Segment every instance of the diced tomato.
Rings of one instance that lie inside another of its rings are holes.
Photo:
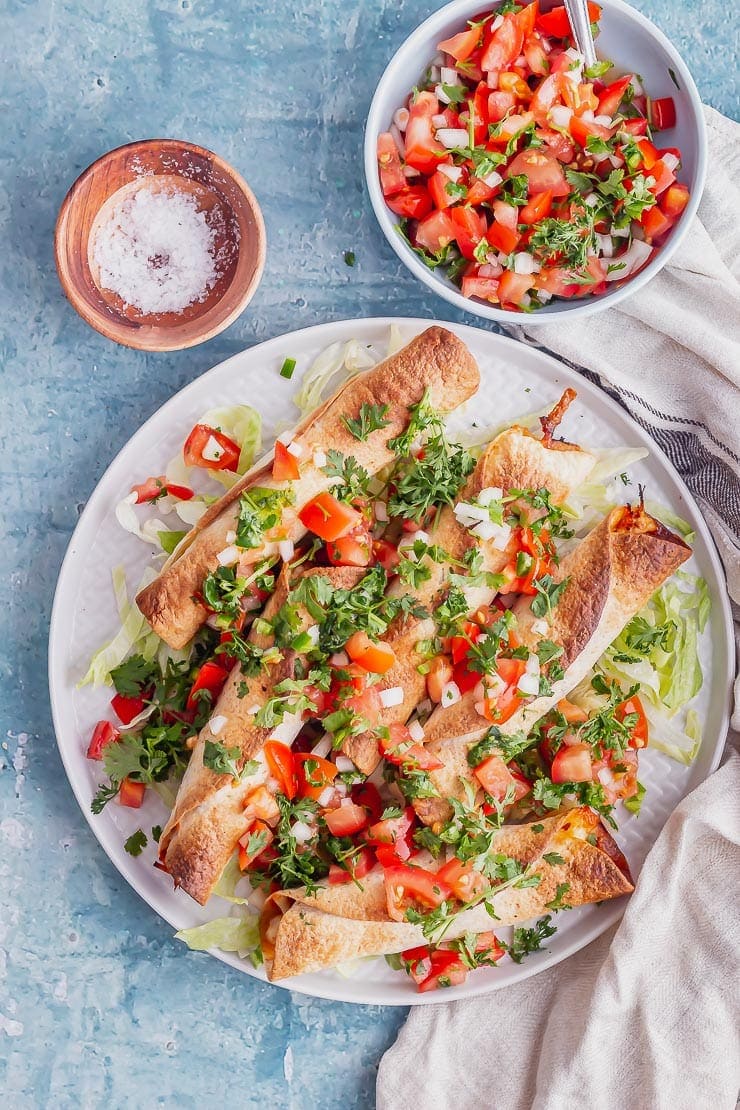
[[[472,621],[465,621],[462,629],[463,635],[450,637],[449,648],[454,665],[464,660],[468,653],[471,644],[476,642],[482,633],[482,629],[480,625]]]
[[[540,76],[546,76],[550,71],[548,56],[543,46],[541,38],[537,33],[528,37],[524,44],[523,51],[528,67],[533,74]]]
[[[518,208],[515,206],[505,201],[497,200],[492,206],[494,217],[497,223],[512,230],[516,230],[518,221]]]
[[[392,135],[388,132],[379,134],[377,142],[377,158],[382,190],[385,197],[393,196],[406,187],[407,183],[398,149]]]
[[[245,813],[250,817],[263,821],[267,824],[273,826],[280,820],[280,810],[275,798],[266,785],[262,784],[249,793],[245,800],[244,807]]]
[[[518,305],[524,296],[534,284],[533,275],[523,274],[518,274],[510,270],[506,270],[500,279],[499,288],[499,297],[502,304]]]
[[[464,659],[460,662],[454,665],[452,677],[460,692],[464,694],[474,689],[481,680],[481,674],[468,668],[467,662]]]
[[[624,721],[625,717],[636,714],[637,720],[633,728],[629,743],[632,748],[639,749],[647,746],[649,737],[649,729],[647,717],[642,702],[637,695],[619,704],[616,708],[615,715],[619,721]]]
[[[275,481],[280,482],[297,480],[300,476],[298,459],[288,451],[287,446],[277,439],[274,449],[274,457],[272,471],[272,476]]]
[[[505,951],[495,934],[491,930],[477,935],[475,946],[475,953],[486,953],[488,959],[493,962],[496,962],[502,958],[505,953]]]
[[[423,993],[443,987],[448,987],[460,985],[466,981],[468,969],[459,955],[453,951],[444,949],[438,949],[432,952],[430,969],[429,973],[418,985],[419,992]]]
[[[297,777],[298,793],[299,797],[308,797],[314,799],[318,799],[327,786],[332,784],[338,772],[335,764],[329,760],[309,752],[305,753],[293,753],[294,766]]]
[[[456,857],[453,857],[437,871],[438,878],[445,882],[450,888],[455,897],[464,902],[470,901],[475,896],[482,893],[488,885],[483,875],[473,867],[471,863],[464,863]]]
[[[474,26],[440,42],[437,47],[438,51],[449,54],[458,62],[466,61],[477,48],[481,37],[481,26]]]
[[[585,148],[589,137],[593,136],[603,139],[609,139],[613,133],[613,128],[608,127],[594,122],[585,120],[578,116],[573,115],[569,123],[569,129],[572,136],[576,143],[583,148]]]
[[[425,945],[410,949],[401,953],[401,958],[407,969],[408,973],[417,985],[421,983],[429,976],[432,964],[431,962],[432,950]]]
[[[530,110],[538,124],[546,125],[548,121],[548,113],[550,108],[560,99],[563,81],[559,73],[552,73],[543,80],[535,91],[530,102]]]
[[[619,129],[625,131],[634,136],[645,136],[647,132],[648,124],[647,118],[637,117],[622,121]]]
[[[194,491],[187,487],[168,482],[165,476],[147,478],[144,483],[133,486],[131,491],[137,494],[136,504],[141,504],[156,501],[165,495],[169,495],[179,500],[190,500],[194,495]]]
[[[513,800],[514,804],[531,792],[532,788],[532,783],[518,769],[515,765],[509,764],[509,769],[513,779],[515,792]]]
[[[357,805],[361,805],[367,810],[370,820],[374,822],[378,820],[384,808],[383,802],[377,787],[371,782],[367,781],[353,787],[351,793],[351,798]]]
[[[145,706],[145,702],[143,698],[134,696],[129,697],[117,694],[111,699],[111,706],[121,722],[126,726],[139,715],[143,710]]]
[[[498,221],[494,220],[489,227],[486,237],[492,248],[506,254],[508,254],[515,250],[520,240],[520,236],[518,232],[502,225]]]
[[[668,97],[648,101],[648,116],[650,124],[653,130],[657,131],[670,129],[674,127],[676,123],[676,114],[675,103],[672,97]]]
[[[415,232],[414,239],[416,245],[434,254],[442,250],[456,238],[456,226],[453,222],[450,213],[445,211],[437,211],[422,219]]]
[[[561,132],[540,127],[536,129],[535,134],[555,156],[560,163],[568,163],[572,161],[575,155],[575,149],[568,136]]]
[[[455,229],[454,235],[461,253],[466,259],[473,260],[475,248],[486,234],[486,221],[484,217],[469,205],[454,207],[449,213]]]
[[[332,565],[343,566],[368,566],[372,560],[373,542],[368,530],[364,525],[355,529],[350,533],[326,545],[327,558]]]
[[[537,17],[536,22],[537,29],[551,37],[561,39],[572,37],[569,19],[564,6],[558,6],[546,13],[540,12]],[[589,0],[588,11],[590,22],[598,22],[601,15],[601,8]]]
[[[443,655],[438,655],[430,661],[426,679],[426,687],[428,696],[434,703],[439,704],[441,700],[445,685],[453,678],[453,668],[448,658]]]
[[[330,864],[328,880],[331,885],[336,885],[362,879],[375,867],[375,856],[370,848],[361,848],[356,854],[346,860],[344,866],[334,863]]]
[[[524,38],[524,30],[522,26],[510,13],[503,16],[503,21],[495,31],[487,31],[480,63],[481,69],[485,72],[506,70],[521,52]]]
[[[667,188],[675,182],[675,174],[666,164],[661,158],[650,168],[650,176],[655,179],[655,184],[649,186],[650,191],[657,196],[664,192]]]
[[[502,120],[516,105],[516,97],[513,92],[508,92],[497,90],[489,94],[487,104],[487,110],[488,118],[490,123],[496,123]]]
[[[451,206],[460,198],[451,194],[447,189],[447,185],[451,183],[451,179],[445,174],[441,170],[437,170],[428,180],[428,185],[430,193],[434,206],[438,210],[443,210]]]
[[[640,221],[644,231],[646,241],[651,244],[661,239],[673,226],[673,219],[667,215],[656,205],[643,211]]]
[[[256,820],[245,835],[240,838],[239,845],[238,861],[240,870],[246,871],[249,867],[270,845],[274,839],[274,832],[264,821]],[[250,838],[259,838],[259,841],[252,840],[252,844],[257,844],[256,850],[249,851]]]
[[[486,82],[480,81],[471,100],[468,100],[469,122],[473,128],[473,137],[476,145],[484,144],[488,135],[488,125],[489,121],[488,108],[489,87]]]
[[[324,820],[330,832],[336,837],[349,836],[366,827],[368,820],[367,810],[361,806],[350,801],[344,803],[337,808],[324,813]]]
[[[387,205],[393,212],[403,218],[420,220],[433,210],[433,201],[426,187],[421,185],[407,186],[392,196],[386,198]]]
[[[552,197],[567,196],[571,191],[571,187],[567,182],[560,163],[555,156],[541,149],[528,149],[521,152],[511,161],[505,173],[508,178],[521,175],[526,176],[528,181],[528,192],[530,196],[548,191]]]
[[[373,554],[376,561],[381,564],[389,575],[394,574],[400,560],[400,557],[396,546],[388,541],[382,539],[373,541]]]
[[[566,79],[561,84],[562,95],[565,105],[572,108],[576,116],[582,116],[587,111],[595,112],[598,107],[598,100],[595,94],[591,83],[584,83],[576,84]]]
[[[121,805],[131,808],[140,808],[144,798],[146,788],[144,783],[134,781],[129,777],[125,777],[121,783],[118,795],[118,800]]]
[[[95,726],[87,750],[87,758],[99,761],[103,759],[103,749],[109,744],[118,740],[120,736],[120,731],[110,722],[106,720],[101,720]]]
[[[413,741],[410,732],[406,726],[396,722],[389,725],[389,736],[380,738],[380,747],[385,759],[396,766],[412,765],[420,769],[428,771],[440,769],[444,764],[422,745]]]
[[[208,661],[201,666],[187,698],[186,706],[188,710],[197,709],[202,700],[196,695],[203,690],[211,695],[211,704],[215,703],[229,675],[229,671],[219,664],[213,661]]]
[[[534,224],[547,217],[552,207],[553,191],[548,189],[537,193],[520,211],[519,216],[520,223],[530,225]]]
[[[413,807],[408,807],[397,817],[388,817],[375,822],[367,831],[367,839],[369,843],[377,847],[384,846],[392,846],[399,861],[408,859],[411,853],[413,844],[411,837],[416,822]]]
[[[627,74],[604,88],[598,95],[598,107],[597,114],[604,115],[612,117],[616,115],[620,105],[633,79],[633,74]]]
[[[384,874],[388,911],[392,919],[398,921],[404,920],[405,909],[409,902],[417,902],[430,908],[435,908],[452,895],[451,888],[433,872],[401,863],[384,868]]]
[[[556,783],[591,781],[593,772],[590,747],[586,744],[579,743],[568,746],[562,746],[555,755],[552,763],[551,774],[552,781]]]
[[[499,282],[497,278],[473,276],[464,276],[462,280],[461,291],[464,297],[472,298],[473,297],[493,303],[497,303],[499,299],[498,294],[498,288]]]
[[[299,511],[299,518],[307,529],[326,541],[332,542],[347,534],[363,522],[362,515],[352,507],[339,501],[329,491],[318,494]]]
[[[677,219],[684,210],[688,203],[690,195],[687,185],[676,183],[668,187],[661,199],[660,206],[665,215],[673,219]]]
[[[642,157],[642,162],[644,169],[650,171],[659,159],[659,155],[655,146],[647,138],[640,138],[636,144]]]
[[[476,206],[485,203],[494,197],[500,189],[500,185],[494,186],[489,185],[479,178],[473,177],[471,180],[466,199],[467,203]]]
[[[432,119],[439,111],[439,104],[436,96],[429,92],[419,92],[409,107],[409,118],[405,134],[407,164],[425,174],[431,174],[437,167],[440,156],[446,156],[446,149],[434,136]]]
[[[583,709],[564,698],[557,703],[557,710],[565,719],[569,723],[583,723],[588,720],[588,715]]]
[[[513,13],[513,17],[521,29],[525,39],[532,35],[535,30],[536,20],[539,13],[539,0],[532,0],[532,2],[524,5],[518,12]]]
[[[474,769],[474,774],[485,791],[499,801],[503,801],[510,786],[513,786],[513,778],[505,762],[499,755],[493,754],[482,763]]]
[[[523,660],[502,658],[497,660],[496,666],[499,675],[506,684],[506,689],[494,699],[486,698],[484,702],[485,717],[496,724],[503,724],[512,717],[522,705],[523,700],[518,691],[518,683],[526,668],[526,664]]]
[[[280,792],[289,800],[294,800],[298,790],[298,781],[295,757],[291,749],[279,741],[270,740],[266,742],[263,748],[269,771],[273,778],[277,780]]]
[[[220,431],[204,424],[196,424],[185,442],[183,450],[185,465],[217,470],[237,471],[241,450],[238,444]]]
[[[388,644],[383,642],[373,642],[364,631],[354,632],[345,645],[345,649],[351,660],[373,673],[384,674],[396,663],[396,657],[392,647]]]

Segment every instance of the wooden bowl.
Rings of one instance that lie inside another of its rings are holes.
[[[152,351],[169,351],[193,346],[215,336],[233,322],[245,308],[257,288],[265,263],[265,230],[261,211],[251,190],[238,173],[216,155],[203,148],[179,140],[155,139],[130,143],[104,155],[85,170],[70,189],[60,209],[55,232],[55,251],[58,274],[67,298],[86,322],[109,339],[130,347]],[[180,312],[143,313],[101,285],[93,251],[96,235],[114,207],[141,188],[157,191],[174,187],[194,197],[214,235],[212,253],[219,258],[219,274],[202,301],[193,302]]]

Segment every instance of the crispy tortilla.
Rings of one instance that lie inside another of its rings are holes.
[[[172,812],[160,839],[158,856],[176,884],[201,904],[205,904],[248,824],[244,814],[245,797],[267,776],[263,762],[258,771],[237,782],[229,775],[215,772],[202,764],[206,741],[216,741],[228,748],[238,748],[240,764],[257,757],[274,730],[254,724],[255,711],[265,705],[279,682],[292,675],[292,660],[289,652],[281,661],[260,671],[256,677],[245,678],[239,667],[234,668],[216,703],[211,717],[202,730],[195,745]],[[327,567],[298,571],[293,577],[293,586],[300,578],[319,575],[329,579],[335,589],[352,588],[366,572],[366,568],[346,567]],[[270,621],[285,602],[291,585],[290,568],[285,566],[265,610],[265,618]],[[248,640],[263,648],[271,645],[272,639],[252,631]],[[305,610],[299,610],[298,632],[315,622]],[[215,720],[220,726],[216,734],[211,727]]]
[[[546,831],[540,835],[528,825],[510,827],[502,831],[502,843],[507,842],[507,852],[528,865],[528,877],[537,874],[540,878],[539,885],[525,887],[507,886],[488,899],[501,927],[527,921],[547,911],[561,887],[561,902],[578,906],[626,895],[634,889],[625,859],[595,813],[586,807],[580,807],[535,825],[544,825]],[[296,900],[278,922],[274,940],[274,956],[268,976],[273,980],[328,968],[349,959],[389,954],[429,943],[420,926],[383,917],[378,893],[384,882],[380,870],[362,881],[367,894],[355,887],[323,888],[313,900],[301,892],[285,892]],[[484,932],[492,927],[492,918],[483,904],[459,913],[441,939],[447,942],[468,932]],[[563,861],[557,864],[543,858],[546,852]]]
[[[519,638],[533,651],[543,637],[562,645],[564,652],[559,661],[565,670],[563,678],[553,684],[552,694],[527,701],[500,729],[504,735],[530,731],[535,723],[574,689],[632,617],[645,605],[651,596],[692,554],[685,542],[641,510],[616,508],[563,559],[553,577],[569,581],[554,610],[553,619],[546,637],[536,634],[531,626],[536,622],[527,597],[520,598],[514,606]],[[451,813],[447,797],[464,798],[464,781],[475,783],[466,756],[471,745],[484,736],[490,726],[475,710],[476,694],[469,691],[454,706],[436,709],[424,727],[427,748],[445,764],[442,769],[429,773],[440,798],[419,799],[414,805],[419,817],[427,824],[445,820]]]
[[[474,394],[479,384],[478,368],[468,349],[451,331],[435,326],[427,329],[400,351],[375,367],[351,379],[297,428],[293,443],[301,448],[301,477],[292,484],[296,504],[284,509],[280,523],[265,538],[271,543],[282,537],[296,541],[306,532],[297,515],[299,508],[331,485],[331,481],[313,461],[315,451],[325,451],[329,446],[351,456],[370,473],[375,473],[394,459],[387,441],[402,432],[408,423],[408,409],[429,390],[432,405],[441,412],[450,412]],[[226,536],[236,528],[240,493],[256,486],[274,487],[270,461],[247,473],[207,512],[174,553],[157,578],[137,595],[137,605],[156,633],[172,647],[183,648],[207,617],[207,611],[197,598],[206,574],[218,567],[218,554],[230,545]],[[388,405],[387,426],[370,434],[364,442],[353,437],[341,417],[357,417],[362,404]],[[243,561],[257,563],[271,548],[263,546],[243,552]]]
[[[547,488],[554,504],[562,504],[573,490],[584,482],[594,463],[594,455],[564,441],[538,440],[528,430],[515,426],[499,434],[484,451],[459,496],[460,501],[474,500],[484,488],[499,487],[502,491]],[[403,703],[381,710],[379,725],[405,724],[425,694],[425,677],[417,670],[424,658],[415,651],[417,643],[435,636],[434,620],[430,619],[397,619],[384,638],[395,650],[397,662],[383,677],[379,689],[401,688],[404,692]],[[453,560],[460,562],[469,550],[477,546],[483,557],[482,570],[495,574],[500,572],[512,558],[513,550],[500,550],[477,537],[457,520],[451,507],[444,507],[430,533],[430,542],[441,547]],[[444,596],[450,568],[447,564],[425,559],[431,577],[416,589],[395,584],[390,588],[396,592],[412,593],[431,614]],[[364,774],[372,774],[380,759],[377,737],[373,731],[349,737],[342,750]],[[485,585],[466,587],[470,613],[492,601],[495,590]]]

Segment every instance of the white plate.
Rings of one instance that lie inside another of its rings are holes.
[[[211,407],[240,401],[251,403],[263,413],[266,444],[278,425],[296,420],[292,398],[303,373],[316,355],[331,343],[357,337],[385,353],[389,324],[398,323],[406,339],[421,331],[431,321],[387,318],[329,323],[279,337],[233,357],[204,374],[165,404],[130,440],[104,474],[79,520],[60,573],[51,620],[49,672],[53,716],[60,752],[74,793],[98,840],[120,872],[153,909],[179,930],[228,912],[228,905],[215,898],[205,911],[182,892],[174,891],[167,876],[153,868],[154,845],[135,860],[123,850],[123,841],[136,829],[164,823],[166,811],[151,790],[142,810],[132,811],[112,802],[98,818],[91,815],[89,806],[97,785],[100,766],[86,759],[85,751],[93,723],[109,714],[110,689],[76,688],[93,651],[114,634],[118,626],[110,577],[113,566],[124,564],[131,593],[149,560],[146,546],[118,527],[113,508],[135,482],[162,471],[197,418]],[[555,401],[564,385],[573,385],[580,394],[564,425],[566,436],[586,446],[648,446],[651,457],[630,469],[634,480],[647,483],[650,498],[661,501],[690,522],[697,533],[693,558],[686,568],[705,576],[712,595],[712,616],[700,650],[706,678],[696,706],[705,726],[703,747],[693,766],[686,768],[653,751],[641,754],[641,779],[649,789],[640,819],[625,814],[618,837],[636,874],[673,807],[717,766],[727,725],[734,648],[730,632],[731,622],[721,569],[707,529],[694,502],[675,471],[651,440],[609,397],[574,372],[536,350],[499,335],[464,326],[445,324],[465,341],[479,362],[483,382],[478,396],[455,415],[453,425],[495,426]],[[304,976],[278,984],[315,996],[369,1004],[421,1004],[472,996],[518,981],[567,957],[594,939],[621,915],[625,902],[621,900],[557,915],[558,930],[547,951],[528,957],[521,966],[505,960],[498,968],[476,971],[462,987],[418,995],[409,979],[380,960],[365,962],[350,979],[332,971]],[[237,956],[213,953],[232,966],[264,980],[264,973]],[[290,383],[277,374],[284,357],[296,357],[299,367]]]

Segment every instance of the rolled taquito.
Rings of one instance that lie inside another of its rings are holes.
[[[240,551],[240,567],[259,562],[281,539],[296,541],[306,532],[297,515],[302,506],[333,484],[319,463],[329,447],[351,456],[371,474],[375,474],[395,458],[387,443],[407,427],[410,406],[419,402],[428,390],[431,404],[442,413],[450,412],[474,394],[479,385],[479,368],[465,345],[449,330],[432,326],[407,345],[375,367],[351,379],[297,428],[293,440],[299,461],[300,477],[290,484],[293,502],[279,509],[279,519],[257,546]],[[137,594],[137,604],[154,631],[174,649],[185,646],[209,614],[199,595],[205,576],[219,566],[219,555],[234,544],[242,493],[257,488],[286,488],[286,484],[273,481],[268,463],[246,474],[208,511],[179,546],[156,579]],[[343,418],[357,418],[363,405],[387,406],[386,424],[359,441],[349,430]]]
[[[494,919],[499,926],[515,925],[546,913],[560,893],[560,902],[575,907],[630,894],[634,887],[624,857],[596,814],[587,807],[579,807],[556,817],[530,825],[512,826],[504,831],[508,853],[526,865],[525,878],[540,877],[537,885],[517,885],[516,880],[489,894],[485,902],[460,912],[444,930],[442,943],[470,933],[488,931]],[[269,977],[273,980],[324,969],[350,959],[390,954],[429,943],[420,925],[391,920],[383,905],[384,900],[382,871],[363,879],[363,889],[337,888],[337,893],[323,887],[313,899],[304,892],[284,892],[294,903],[265,930],[263,942]]]
[[[632,617],[640,611],[654,593],[692,554],[687,544],[640,508],[626,506],[616,508],[562,560],[552,576],[558,581],[567,581],[544,636],[534,630],[542,624],[532,613],[530,597],[521,597],[513,607],[518,637],[533,652],[544,638],[564,648],[559,662],[564,670],[563,677],[552,683],[551,694],[523,700],[521,708],[500,727],[502,735],[527,734],[536,722],[576,687]],[[415,808],[422,821],[428,824],[447,819],[451,811],[448,798],[465,798],[465,782],[478,786],[466,757],[471,745],[484,736],[491,725],[476,710],[477,693],[471,690],[451,707],[437,707],[425,725],[426,747],[445,765],[429,775],[439,796],[415,801]]]
[[[276,730],[255,724],[255,717],[273,695],[276,687],[282,680],[293,677],[295,652],[285,651],[277,661],[261,668],[255,676],[244,675],[240,667],[234,667],[216,703],[212,715],[198,736],[172,812],[160,838],[159,860],[178,886],[201,904],[205,904],[249,823],[244,811],[247,796],[268,774],[260,756],[263,746]],[[337,589],[351,589],[366,572],[366,568],[346,567],[312,568],[291,573],[291,567],[285,566],[263,615],[267,621],[272,620],[289,597],[291,587],[302,578],[319,575]],[[238,750],[238,767],[256,758],[260,769],[238,780],[227,774],[221,774],[204,765],[203,757],[208,741]],[[299,605],[296,616],[295,635],[316,623],[306,610]],[[272,635],[263,635],[252,629],[248,641],[263,650],[273,645]]]
[[[405,724],[425,694],[425,678],[418,669],[424,658],[416,650],[418,644],[435,636],[435,626],[431,615],[443,597],[450,570],[464,573],[461,564],[470,550],[477,547],[482,556],[481,571],[499,574],[512,558],[511,546],[502,549],[476,536],[458,521],[452,507],[444,506],[429,533],[431,543],[441,548],[451,560],[446,562],[423,559],[429,578],[415,589],[395,583],[389,589],[414,594],[430,615],[427,619],[397,618],[383,638],[393,647],[397,661],[381,680],[379,689],[401,688],[404,694],[402,703],[381,710],[378,725]],[[565,502],[570,493],[585,481],[595,461],[591,452],[569,443],[552,439],[554,430],[575,393],[571,390],[566,392],[543,423],[543,437],[537,438],[525,428],[514,426],[501,433],[488,445],[459,495],[459,502],[474,501],[485,488],[500,488],[506,497],[511,490],[537,490],[546,487],[555,506]],[[371,774],[380,760],[377,733],[367,732],[348,737],[342,749],[363,773]],[[496,590],[482,582],[463,588],[471,612],[491,602]]]

